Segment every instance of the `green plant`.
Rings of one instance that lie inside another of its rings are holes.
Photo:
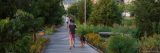
[[[84,18],[83,20],[84,14],[84,6],[85,0],[79,0],[79,2],[77,2],[71,5],[72,6],[68,8],[68,14],[72,14],[72,15],[76,16],[76,17],[80,23],[81,24],[85,23],[84,22]],[[88,20],[92,11],[93,6],[91,5],[93,5],[91,0],[86,0],[86,5],[87,3],[86,7],[86,11],[87,9],[86,14],[86,19]]]
[[[100,46],[98,45],[102,43],[99,42],[101,42],[101,38],[100,35],[94,33],[90,33],[84,36],[86,37],[86,38],[89,43],[94,46],[96,47]]]
[[[63,1],[61,0],[33,0],[32,2],[31,9],[31,13],[36,17],[44,17],[44,21],[45,19],[44,23],[47,25],[57,25],[62,24],[62,20],[63,20],[61,17],[65,12],[63,4]]]
[[[39,38],[35,43],[30,46],[30,53],[42,53],[42,49],[44,46],[44,44],[49,40],[45,38]]]
[[[7,52],[12,53],[30,53],[28,48],[29,48],[31,43],[33,42],[32,35],[33,34],[37,32],[40,27],[41,29],[41,27],[43,24],[43,22],[41,22],[42,19],[37,18],[36,21],[33,15],[27,12],[21,10],[17,10],[17,11],[14,16],[16,18],[12,19],[7,19],[9,18],[1,20],[0,21],[0,42],[1,42],[0,46],[1,44],[0,48],[0,50],[1,48],[0,53],[9,53]],[[39,24],[36,23],[39,22]]]
[[[135,3],[135,7],[134,12],[136,16],[136,20],[138,28],[137,36],[140,36],[138,38],[145,36],[150,36],[154,34],[155,33],[159,34],[158,31],[160,29],[158,29],[160,21],[159,19],[160,15],[159,17],[160,13],[159,14],[160,10],[160,8],[159,4],[160,6],[160,1],[154,0],[137,0],[133,3]]]
[[[135,47],[137,46],[136,39],[132,38],[131,36],[125,35],[114,35],[116,36],[111,36],[108,41],[107,48],[108,46],[108,52],[111,53],[136,53],[137,48]]]
[[[148,53],[152,52],[155,52],[160,51],[159,49],[160,47],[160,36],[159,35],[155,35],[152,37],[142,37],[140,41],[139,42],[139,52],[141,53],[150,52]]]
[[[136,36],[137,28],[131,28],[127,26],[117,26],[113,28],[112,27],[112,32],[115,34],[126,34],[134,36],[132,37],[138,37]]]
[[[88,43],[100,50],[106,53],[107,51],[107,41],[106,40],[101,38],[99,34],[93,33],[88,33],[90,34],[86,34],[85,36],[87,40]]]
[[[54,27],[47,27],[46,25],[45,30],[45,34],[50,35],[55,31]]]
[[[32,1],[30,0],[14,0],[10,1],[12,0],[8,1],[5,1],[1,0],[0,3],[0,10],[1,8],[0,13],[0,19],[5,19],[6,17],[10,17],[11,19],[15,17],[13,16],[14,14],[17,10],[17,9],[21,9],[25,11],[29,11],[30,9],[30,5]]]
[[[102,24],[101,25],[113,26],[114,23],[120,24],[121,22],[122,17],[121,16],[121,12],[118,7],[116,2],[112,0],[99,0],[99,3],[98,1],[96,5],[95,3],[95,6],[90,16],[90,23],[96,25]]]
[[[93,33],[104,32],[110,32],[111,30],[111,28],[107,26],[100,25],[94,26],[96,25],[86,25],[88,26],[82,25],[78,25],[78,34],[80,35],[84,35],[89,33]]]

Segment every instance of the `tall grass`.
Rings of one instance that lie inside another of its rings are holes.
[[[93,33],[104,32],[111,32],[111,27],[109,27],[101,25],[96,26],[94,25],[86,25],[88,26],[82,25],[78,25],[78,34],[80,35],[84,35],[89,33]]]

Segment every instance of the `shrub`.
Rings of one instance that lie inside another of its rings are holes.
[[[107,41],[102,41],[101,43],[100,41],[99,49],[105,53],[107,53]]]
[[[84,35],[89,33],[93,33],[104,32],[110,32],[111,30],[111,28],[106,26],[100,25],[94,26],[96,25],[86,25],[88,26],[82,25],[78,25],[78,34],[80,35]]]
[[[136,39],[132,38],[131,36],[123,35],[118,35],[116,36],[111,36],[108,41],[108,46],[107,44],[108,48],[108,52],[111,53],[136,53]]]
[[[145,36],[150,36],[154,34],[155,33],[159,34],[158,33],[159,29],[158,30],[160,21],[159,18],[160,18],[159,14],[160,15],[159,11],[160,13],[160,8],[159,4],[160,6],[160,1],[158,0],[137,0],[133,3],[135,3],[135,8],[134,12],[136,17],[137,27],[138,25],[138,29],[137,36],[138,34],[139,38]]]
[[[114,32],[116,34],[125,34],[132,35],[134,37],[138,37],[136,35],[137,29],[135,28],[130,28],[127,26],[120,26],[112,28],[112,32]]]
[[[30,53],[42,53],[42,49],[44,46],[44,44],[49,40],[45,38],[39,38],[35,43],[31,45],[30,49]]]
[[[15,44],[15,48],[12,50],[16,53],[31,53],[29,52],[30,46],[33,42],[30,34],[30,36],[25,35],[25,37],[24,37],[20,40],[19,40],[15,43],[13,45]]]
[[[54,27],[47,27],[46,25],[45,29],[45,33],[46,35],[50,35],[55,31]]]
[[[90,44],[94,46],[98,46],[100,44],[101,40],[101,39],[100,35],[94,33],[90,33],[85,36],[87,40]]]
[[[0,46],[1,44],[0,49],[0,53],[30,53],[29,50],[29,48],[32,42],[34,42],[31,40],[33,40],[31,35],[33,34],[31,33],[35,33],[38,31],[34,29],[38,29],[42,27],[41,26],[43,25],[43,20],[38,18],[37,17],[36,21],[32,14],[26,12],[21,10],[17,10],[17,11],[14,17],[16,18],[12,19],[6,19],[0,20],[0,43],[1,41]]]
[[[89,20],[91,24],[98,25],[100,24],[109,26],[113,26],[114,23],[116,23],[120,24],[121,22],[122,17],[121,16],[121,12],[118,7],[116,2],[112,0],[99,0],[99,3],[98,1],[96,5],[95,3],[95,7],[92,12],[90,16],[90,20]]]
[[[150,52],[155,52],[155,53],[158,52],[159,53],[160,52],[160,36],[159,35],[156,35],[152,37],[149,37],[147,38],[147,37],[143,37],[142,40],[139,41],[139,48],[140,50],[139,50],[140,53],[145,53],[145,52],[149,52],[150,53]],[[159,52],[158,51],[159,51]]]
[[[28,36],[31,34],[24,34],[27,36],[25,36],[21,39],[8,44],[4,45],[5,48],[5,52],[3,53],[31,53],[29,52],[30,46],[33,42],[31,36]],[[2,51],[0,51],[0,52],[4,52]],[[3,44],[5,44],[4,42]]]
[[[62,2],[64,1],[62,0],[46,0],[48,1],[44,0],[32,0],[34,1],[30,4],[32,4],[31,7],[31,13],[36,17],[44,17],[44,20],[46,21],[44,21],[46,25],[56,25],[61,24],[63,19],[61,17],[64,13],[65,12]]]
[[[99,34],[94,33],[90,33],[84,36],[86,37],[88,43],[90,43],[90,44],[98,49],[99,49],[104,52],[107,52],[107,42],[103,39],[101,38]]]

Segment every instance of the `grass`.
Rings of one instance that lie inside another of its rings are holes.
[[[33,53],[42,53],[42,48],[43,50],[44,44],[49,40],[46,38],[39,38],[35,43],[31,45],[31,47],[30,52]]]
[[[53,27],[45,27],[45,34],[48,35],[52,35],[53,33],[54,31],[55,33],[55,28]]]

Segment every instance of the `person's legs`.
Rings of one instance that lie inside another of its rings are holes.
[[[75,47],[75,44],[74,46],[75,42],[75,35],[73,33],[72,35],[73,47]]]
[[[83,44],[81,40],[80,41],[80,46],[82,49],[82,44]]]
[[[70,41],[70,50],[73,46],[74,48],[75,38],[74,34],[70,34],[69,43]]]
[[[73,39],[71,33],[69,38],[70,46],[70,50],[73,46]]]

